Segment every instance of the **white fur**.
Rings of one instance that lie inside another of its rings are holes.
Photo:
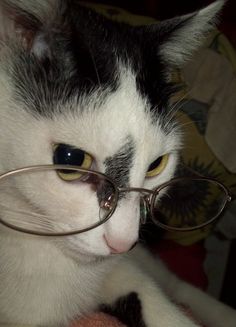
[[[166,294],[177,303],[191,309],[194,317],[208,327],[234,327],[236,323],[236,311],[213,298],[202,291],[179,279],[165,267],[158,257],[154,259],[152,255],[139,246],[130,254],[130,259],[134,264],[138,265],[143,271],[145,266],[145,272],[149,274],[158,284],[165,293]]]
[[[151,188],[168,180],[173,174],[177,158],[176,151],[179,141],[179,136],[165,136],[159,125],[154,125],[146,111],[146,104],[135,91],[135,82],[130,71],[126,73],[121,80],[121,85],[118,91],[108,99],[102,108],[94,109],[91,98],[86,110],[82,114],[78,107],[78,118],[72,114],[58,115],[52,120],[42,118],[38,120],[13,105],[11,109],[7,107],[7,112],[1,111],[1,131],[5,137],[0,146],[1,153],[5,153],[5,159],[1,164],[1,171],[32,165],[52,164],[52,156],[53,144],[62,143],[69,144],[85,150],[95,159],[93,169],[104,172],[103,162],[106,158],[111,156],[118,151],[129,135],[132,135],[135,142],[135,151],[136,155],[130,177],[130,186],[139,187],[143,186]],[[17,207],[25,208],[25,198],[30,199],[30,203],[42,212],[47,212],[51,219],[63,223],[66,215],[68,224],[73,225],[73,220],[77,221],[80,215],[80,223],[84,219],[88,224],[89,218],[93,224],[99,210],[96,197],[87,185],[78,189],[76,185],[66,184],[54,174],[39,174],[30,180],[21,180],[21,185],[23,198],[14,199]],[[87,235],[79,235],[78,239],[89,238],[99,254],[108,254],[105,246],[100,250],[93,235],[103,235],[104,231],[108,234],[110,239],[118,234],[123,242],[132,244],[138,238],[139,204],[137,200],[138,194],[131,194],[128,201],[123,201],[123,205],[118,207],[111,220],[105,225],[92,231]],[[149,164],[159,156],[170,152],[170,159],[165,171],[157,178],[145,180],[145,174]],[[6,204],[8,199],[1,195],[1,196]],[[136,206],[130,206],[131,200]],[[128,211],[131,218],[126,218]],[[35,190],[41,193],[40,198]],[[70,197],[66,197],[69,191]],[[76,235],[71,239],[77,239]],[[83,198],[82,202],[77,199]],[[50,190],[47,189],[50,183]],[[11,117],[15,120],[11,122]],[[17,133],[12,133],[14,129]]]
[[[187,24],[182,27],[176,29],[176,30],[171,36],[168,42],[163,44],[160,49],[160,53],[164,61],[170,63],[175,67],[182,67],[186,60],[190,58],[194,50],[198,48],[202,45],[205,38],[208,34],[213,28],[216,21],[216,15],[221,9],[225,2],[224,0],[217,0],[207,7],[201,10],[197,13],[191,18],[192,14],[187,15],[182,17],[183,20],[190,18]]]
[[[154,266],[158,274],[153,274],[153,261],[149,257],[151,278],[141,269],[135,258],[140,256],[141,267],[146,266],[147,255],[140,249],[126,256],[110,256],[111,251],[104,238],[104,234],[114,246],[123,245],[122,251],[128,250],[138,236],[139,224],[139,199],[136,193],[120,202],[118,208],[108,222],[86,233],[62,238],[45,238],[21,234],[0,226],[1,243],[0,252],[0,325],[25,325],[49,327],[67,326],[71,319],[93,311],[101,302],[110,303],[131,291],[137,292],[142,302],[143,314],[147,327],[161,327],[193,327],[197,325],[187,318],[168,298],[164,291],[186,304],[190,303],[192,308],[196,308],[196,314],[202,310],[201,304],[188,301],[198,292],[176,279],[160,264]],[[120,62],[120,85],[117,91],[107,97],[105,101],[99,101],[99,93],[93,95],[88,99],[81,99],[80,104],[70,103],[67,107],[73,107],[73,113],[64,108],[65,114],[60,113],[60,103],[53,118],[36,117],[25,111],[20,104],[13,101],[11,80],[4,69],[9,49],[2,47],[0,59],[0,151],[1,155],[0,172],[25,166],[52,163],[53,145],[57,143],[66,143],[85,150],[94,157],[93,169],[104,172],[104,160],[117,152],[131,134],[135,147],[135,155],[130,177],[130,186],[151,188],[169,180],[173,175],[177,161],[177,151],[181,142],[181,136],[175,130],[166,136],[158,121],[154,125],[150,114],[147,100],[142,98],[137,91],[134,73]],[[50,217],[51,224],[83,224],[85,219],[91,223],[96,221],[98,208],[96,196],[89,187],[70,186],[60,180],[56,174],[50,175],[37,174],[29,180],[23,177],[15,181],[14,192],[7,193],[5,189],[0,189],[0,202],[9,208],[8,214],[2,208],[1,213],[6,215],[19,209],[32,211],[35,207]],[[222,314],[227,313],[229,324],[221,319],[216,320],[212,314],[214,304],[206,297],[210,307],[204,314],[210,327],[231,327],[236,313],[218,304]],[[151,162],[164,153],[170,153],[170,158],[166,169],[156,178],[145,179],[145,174]],[[183,286],[186,291],[182,297],[179,292],[179,287]],[[20,214],[13,214],[19,218]],[[199,294],[200,299],[205,297]]]
[[[122,203],[107,223],[86,233],[57,240],[35,238],[8,231],[0,227],[3,235],[0,253],[1,266],[6,268],[1,272],[0,311],[3,322],[38,325],[49,326],[57,326],[67,318],[93,310],[100,297],[98,293],[99,284],[111,263],[95,261],[96,257],[109,255],[110,251],[103,237],[104,233],[115,244],[125,244],[126,250],[137,240],[139,225],[139,203],[137,194]],[[2,75],[1,113],[0,111],[1,132],[4,137],[0,143],[0,151],[3,155],[1,162],[1,172],[23,166],[52,163],[53,144],[62,142],[84,149],[96,159],[94,169],[104,172],[103,161],[117,152],[128,136],[132,135],[135,142],[135,158],[130,179],[130,185],[152,187],[168,180],[173,173],[176,159],[176,147],[178,147],[178,136],[174,139],[171,134],[166,137],[158,124],[152,124],[146,102],[138,94],[135,87],[135,79],[130,71],[122,67],[120,86],[116,93],[110,96],[101,108],[94,108],[95,104],[91,97],[83,114],[80,107],[77,114],[57,115],[51,120],[44,118],[38,120],[10,101],[10,94],[4,86],[6,82],[5,75]],[[27,204],[24,200],[25,197],[43,211],[48,213],[53,221],[58,222],[67,220],[71,224],[86,212],[86,219],[97,219],[98,207],[96,197],[89,189],[70,188],[70,192],[67,184],[63,182],[55,175],[44,179],[36,174],[35,178],[29,181],[22,179],[19,186],[24,197],[14,198],[4,197],[4,205],[8,203],[11,210],[20,207],[27,210]],[[174,151],[165,172],[157,178],[145,181],[145,172],[150,164],[157,156]],[[83,194],[83,203],[79,200]],[[19,277],[23,281],[18,284]],[[40,191],[36,195],[34,190]]]
[[[110,252],[103,238],[104,233],[108,233],[111,239],[119,238],[120,242],[126,243],[128,248],[137,237],[139,222],[137,211],[138,205],[137,199],[131,198],[122,204],[107,223],[87,233],[58,240],[22,235],[16,232],[11,232],[1,228],[1,238],[0,259],[1,263],[0,308],[2,323],[50,326],[66,325],[71,317],[89,312],[95,309],[98,302],[111,302],[119,296],[132,291],[137,291],[142,301],[144,317],[148,327],[156,326],[157,319],[160,327],[196,326],[172,304],[157,285],[140,270],[129,262],[128,257],[123,259],[118,257],[100,262],[99,256],[107,256]],[[45,119],[37,120],[19,108],[2,105],[1,116],[1,131],[5,137],[0,144],[0,152],[5,154],[1,162],[1,172],[7,167],[12,169],[20,166],[51,163],[52,153],[52,143],[62,142],[84,148],[96,158],[97,169],[103,171],[103,160],[118,150],[121,141],[129,134],[133,135],[138,150],[131,177],[131,186],[143,186],[151,187],[168,180],[173,172],[175,164],[172,160],[162,176],[144,182],[144,175],[149,163],[157,156],[173,149],[173,159],[177,142],[170,136],[165,138],[158,124],[153,126],[145,109],[146,103],[137,95],[129,96],[135,91],[134,79],[129,71],[123,79],[119,90],[97,111],[91,110],[76,119],[73,115],[55,117],[52,121]],[[38,198],[38,203],[51,213],[52,219],[56,221],[61,210],[52,206],[52,198],[44,197],[42,192],[42,198]],[[57,188],[57,197],[63,196],[58,186],[61,181],[53,180],[49,186]],[[48,184],[34,180],[32,186],[48,188]],[[29,185],[26,189],[22,189],[28,197],[32,196],[28,189]],[[5,92],[0,99],[9,103]],[[160,285],[168,283],[165,278],[159,281]],[[190,294],[186,294],[185,303],[189,302]],[[91,121],[96,112],[96,122]],[[76,202],[72,212],[77,212]],[[158,275],[164,269],[160,266]],[[71,211],[65,216],[70,217]],[[228,327],[225,323],[220,326]],[[210,321],[215,321],[211,316]],[[23,152],[24,156],[19,155]]]

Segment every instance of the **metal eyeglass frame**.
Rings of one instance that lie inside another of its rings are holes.
[[[5,226],[14,230],[28,234],[42,236],[48,236],[52,237],[57,236],[68,236],[83,233],[95,228],[103,224],[110,219],[116,209],[120,193],[129,192],[138,192],[142,194],[140,200],[145,207],[145,211],[150,213],[150,218],[154,217],[154,204],[156,197],[162,189],[176,182],[190,180],[202,180],[212,182],[220,186],[225,193],[225,200],[222,205],[222,207],[216,215],[206,222],[192,227],[171,227],[153,219],[153,222],[158,226],[168,231],[191,231],[202,228],[212,223],[221,214],[227,203],[232,200],[229,190],[220,182],[215,179],[206,177],[196,174],[192,177],[181,177],[173,178],[170,180],[151,190],[150,189],[134,187],[122,188],[117,187],[115,182],[109,177],[102,173],[95,171],[81,168],[77,166],[69,165],[38,165],[36,166],[29,166],[9,171],[0,175],[0,181],[10,176],[23,173],[36,171],[63,170],[74,170],[83,173],[90,173],[110,182],[114,189],[114,193],[112,198],[106,200],[103,204],[104,208],[111,205],[113,206],[108,215],[102,220],[94,224],[87,228],[66,232],[55,233],[47,232],[40,232],[32,230],[28,230],[21,227],[17,227],[11,224],[6,222],[0,217],[0,223]],[[141,218],[141,223],[145,223],[146,219]]]

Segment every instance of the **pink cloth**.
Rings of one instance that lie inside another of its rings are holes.
[[[123,324],[114,317],[111,316],[104,313],[96,313],[92,315],[87,317],[84,317],[80,319],[76,322],[72,323],[69,327],[127,327],[127,326]]]
[[[102,313],[97,313],[90,315],[92,316],[84,317],[73,323],[68,327],[128,327],[122,323],[116,319],[116,318],[101,312]],[[182,307],[182,309],[185,313],[185,314],[191,318],[193,318],[190,310],[186,309],[187,308]],[[195,322],[199,323],[199,320]]]

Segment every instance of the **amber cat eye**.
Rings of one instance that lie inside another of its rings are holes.
[[[147,174],[146,172],[146,177],[153,177],[158,175],[162,172],[163,172],[166,167],[168,162],[169,156],[170,155],[166,154],[164,155],[159,157],[153,162],[151,164],[148,169]]]

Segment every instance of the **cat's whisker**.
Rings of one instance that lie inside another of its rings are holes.
[[[171,106],[170,107],[167,115],[166,116],[167,119],[171,117],[175,117],[174,116],[178,111],[180,107],[178,107],[181,103],[182,105],[182,101],[186,99],[190,94],[190,93],[192,90],[187,91],[189,92],[184,93],[184,95],[176,102]]]
[[[190,145],[186,145],[185,144],[184,149],[195,150],[197,151],[199,148],[199,146],[195,145],[197,146]]]
[[[175,133],[179,131],[180,132],[182,131],[184,127],[189,126],[193,126],[197,123],[201,123],[202,121],[200,120],[198,121],[192,121],[183,123],[177,124],[173,127],[173,130]]]
[[[0,206],[1,208],[10,212],[25,214],[29,214],[29,211],[19,210],[21,209],[13,210],[11,209],[6,206],[7,205],[0,204]],[[42,217],[46,218],[49,216],[40,213],[30,212],[31,215],[37,217]]]
[[[193,87],[185,93],[184,94],[181,98],[170,107],[169,110],[168,114],[163,118],[166,120],[165,127],[166,129],[173,120],[175,116],[179,111],[183,103],[183,100],[185,100],[187,101],[184,102],[186,103],[190,102],[190,99],[186,100],[194,89],[194,87]]]
[[[90,53],[93,64],[96,74],[100,89],[101,88],[102,88],[101,80],[100,79],[98,70],[96,64],[91,48],[88,46],[89,53]]]
[[[179,102],[178,105],[175,106],[175,110],[172,110],[172,114],[171,115],[169,114],[163,118],[164,122],[164,129],[168,130],[170,125],[171,129],[174,122],[175,123],[176,118],[179,113],[180,110],[182,106],[182,102]]]
[[[197,125],[195,124],[200,123],[203,121],[201,120],[194,120],[192,121],[180,124],[180,127],[183,127],[191,125]]]
[[[189,103],[191,100],[192,99],[187,99],[191,93],[192,93],[195,88],[196,87],[193,87],[187,91],[176,103],[174,103],[172,107],[171,106],[168,113],[165,117],[166,120],[167,118],[167,121],[165,125],[165,127],[169,127],[168,126],[172,121],[177,113],[181,116],[181,113],[183,116],[183,113],[179,112],[180,109],[183,104],[183,100],[185,100],[185,104]],[[190,109],[189,111],[188,109],[188,113],[191,113]]]
[[[1,204],[0,207],[5,212],[13,214],[9,219],[9,223],[20,227],[38,230],[49,231],[53,231],[53,228],[50,216],[45,215],[38,213],[22,210],[9,208],[6,206]],[[17,217],[14,217],[14,213],[15,214],[17,214]],[[22,216],[24,216],[24,220]],[[37,218],[37,220],[34,219]],[[34,218],[32,219],[29,218]]]

